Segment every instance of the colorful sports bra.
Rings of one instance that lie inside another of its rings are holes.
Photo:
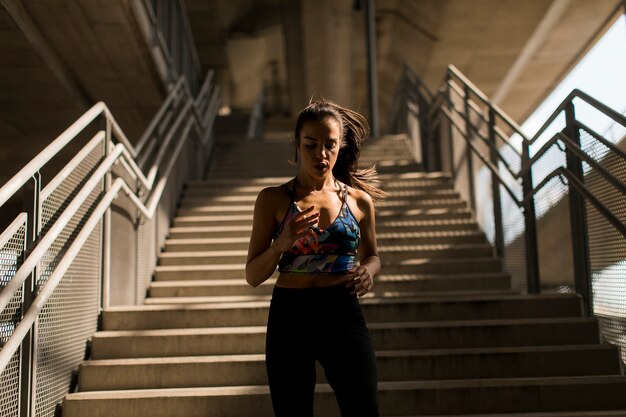
[[[360,229],[357,221],[347,203],[347,188],[344,184],[342,191],[342,204],[338,216],[328,227],[323,230],[316,226],[311,227],[307,235],[297,240],[289,251],[283,253],[279,262],[278,271],[286,273],[311,274],[344,274],[355,266],[355,261],[360,240]],[[290,194],[292,202],[277,230],[275,237],[279,235],[287,222],[301,210],[295,202],[295,190],[296,182],[294,178],[292,190]]]

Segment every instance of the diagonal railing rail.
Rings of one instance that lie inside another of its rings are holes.
[[[197,96],[193,98],[184,77],[176,83],[141,139],[133,147],[104,103],[97,103],[0,189],[0,206],[12,199],[22,199],[24,209],[0,236],[0,387],[0,410],[3,416],[54,415],[55,407],[76,382],[75,375],[78,365],[88,353],[88,340],[97,329],[100,312],[110,306],[142,303],[184,182],[203,176],[212,144],[211,130],[219,103],[219,89],[211,85],[213,72],[209,72]],[[59,173],[49,180],[42,173],[51,161],[82,141],[82,146]]]
[[[516,123],[455,67],[450,65],[441,86],[434,95],[409,67],[405,67],[392,110],[390,130],[408,133],[426,169],[451,171],[457,189],[469,202],[483,228],[511,274],[514,288],[536,294],[542,290],[575,291],[581,295],[586,314],[592,314],[600,319],[603,340],[619,345],[626,353],[626,280],[626,208],[626,117],[579,90],[573,90],[552,113],[533,137],[527,137]],[[611,138],[597,132],[607,124],[611,124]]]

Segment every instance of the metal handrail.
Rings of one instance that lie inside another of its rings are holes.
[[[261,132],[260,131],[262,127],[263,113],[265,98],[265,94],[262,88],[256,100],[250,116],[248,125],[247,134],[247,139],[253,139],[258,138]]]
[[[16,218],[5,230],[0,236],[0,247],[3,247],[12,237],[25,223],[27,219],[27,215],[25,212],[21,212]]]
[[[422,81],[412,72],[405,69],[401,82],[404,87],[403,98],[420,107],[413,116],[419,115],[419,120],[427,125],[426,133],[421,140],[436,143],[443,118],[447,119],[451,127],[460,133],[467,148],[465,159],[470,178],[469,183],[471,203],[475,207],[471,158],[476,156],[492,174],[493,203],[497,253],[503,253],[504,244],[502,228],[502,218],[499,186],[509,195],[515,205],[524,213],[528,282],[529,292],[539,292],[536,224],[534,197],[557,175],[562,181],[567,178],[571,193],[578,193],[580,197],[572,196],[570,203],[577,214],[584,217],[585,208],[583,199],[587,199],[620,233],[626,230],[624,224],[584,185],[582,163],[586,163],[620,194],[626,194],[626,185],[597,161],[582,150],[578,130],[583,129],[598,143],[602,144],[613,155],[626,161],[626,153],[575,117],[574,100],[580,99],[622,126],[626,126],[626,117],[578,89],[573,90],[557,107],[534,135],[529,139],[517,124],[457,69],[451,65],[448,69],[442,85],[434,97],[423,92]],[[567,167],[559,167],[546,176],[539,184],[533,185],[533,167],[554,145],[567,155]],[[566,129],[555,134],[531,156],[530,147],[539,141],[554,122],[565,111]],[[589,272],[584,260],[575,265],[577,290],[581,284],[584,302],[588,304],[590,296],[582,284],[582,277]],[[520,160],[520,170],[512,169],[510,161],[501,151],[496,142],[498,136]],[[514,146],[505,132],[496,125],[500,120],[522,139],[518,146]],[[581,244],[575,248],[575,259],[585,259],[583,251]],[[506,180],[501,176],[501,163],[514,180]],[[480,150],[472,138],[485,145],[489,151],[489,156]],[[450,167],[455,179],[458,166],[450,159]],[[464,108],[457,108],[453,94],[463,101]],[[521,187],[523,196],[518,197],[511,187]],[[429,107],[422,108],[421,100]],[[464,120],[464,126],[460,126],[460,120]],[[489,137],[484,136],[486,127]],[[576,233],[586,233],[577,229]],[[422,118],[424,114],[428,115],[427,119]],[[473,113],[479,117],[475,120]]]
[[[45,284],[0,352],[0,374],[6,366],[33,324],[46,301],[53,292],[61,278],[69,267],[93,229],[113,202],[119,191],[124,191],[142,215],[149,219],[155,215],[158,205],[175,163],[193,128],[200,137],[209,126],[202,126],[198,120],[209,120],[216,115],[200,118],[190,117],[182,131],[182,140],[178,141],[158,182],[155,183],[156,173],[165,154],[162,150],[167,148],[172,139],[174,131],[178,129],[184,118],[179,115],[168,135],[153,165],[148,180],[136,164],[133,157],[137,152],[120,130],[115,136],[121,142],[113,145],[108,153],[71,201],[55,221],[46,231],[0,294],[0,312],[4,310],[32,272],[50,249],[55,240],[69,223],[89,196],[110,173],[113,166],[120,161],[133,177],[139,179],[151,194],[148,200],[145,204],[134,190],[120,177],[115,180],[87,221]],[[32,176],[68,144],[98,116],[103,115],[109,127],[113,130],[117,123],[105,104],[98,103],[89,110],[40,154],[36,157],[0,190],[0,195],[5,196],[12,190],[19,190],[29,179],[26,175]],[[89,152],[95,148],[94,144],[106,138],[106,132],[101,131],[96,134],[43,191],[48,195]],[[0,242],[5,242],[26,222],[27,214],[22,212],[0,237]],[[191,97],[181,111],[181,115],[187,115],[192,107]],[[216,105],[208,105],[207,112],[216,109]],[[8,195],[4,201],[12,196]]]
[[[32,160],[0,188],[0,206],[4,205],[7,201],[47,163],[53,158],[70,143],[88,126],[99,116],[103,114],[108,118],[112,118],[110,112],[104,102],[98,102],[74,123],[62,133]],[[117,123],[112,120],[112,129],[119,141],[125,146],[132,157],[136,157],[137,154],[135,149],[126,137]]]

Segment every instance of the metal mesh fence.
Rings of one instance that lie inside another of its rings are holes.
[[[626,237],[619,232],[596,207],[587,200],[586,207],[589,259],[592,294],[592,311],[599,320],[602,341],[620,346],[622,363],[626,363],[626,279]],[[603,177],[598,170],[583,162],[583,170],[585,174],[585,184],[589,191],[616,216],[619,221],[626,225],[626,200],[623,194]],[[626,160],[610,151],[607,146],[594,139],[592,135],[584,130],[580,130],[581,148],[621,183],[626,185]]]
[[[22,224],[0,248],[0,292],[6,286],[21,265],[25,246],[26,228],[26,218],[24,215]],[[18,349],[0,376],[0,415],[8,417],[18,416],[19,410],[19,390],[20,372],[19,365],[20,350]],[[21,301],[22,297],[21,288],[13,297],[9,303],[0,314],[0,347],[2,347],[13,333],[15,327],[22,313]]]
[[[97,329],[97,323],[99,300],[99,281],[101,242],[101,229],[98,225],[83,246],[72,264],[40,313],[37,323],[36,372],[35,387],[35,415],[39,417],[54,417],[56,404],[60,403],[71,387],[72,379],[72,372],[76,370],[79,363],[85,359],[86,345],[87,341]]]
[[[101,232],[100,228],[96,228],[42,310],[37,321],[37,345],[35,349],[35,408],[34,412],[36,416],[53,416],[56,405],[69,390],[72,372],[84,358],[86,343],[96,329],[98,309],[99,286],[98,281],[101,259],[100,238]],[[46,233],[49,228],[78,193],[102,160],[104,146],[98,146],[90,152],[70,174],[42,201],[41,210],[42,234]],[[101,184],[94,189],[54,242],[39,264],[37,282],[39,288],[45,284],[55,269],[101,196],[102,190]]]
[[[137,251],[136,223],[138,219],[137,209],[128,196],[120,194],[111,206],[111,225],[110,248],[110,306],[132,305],[137,303],[136,284],[135,277],[137,273],[136,267]],[[112,171],[112,180],[123,178],[127,184],[131,185],[139,183],[123,164],[118,164]]]

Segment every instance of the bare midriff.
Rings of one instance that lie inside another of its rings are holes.
[[[302,288],[323,287],[334,286],[346,283],[347,281],[346,275],[342,274],[337,275],[333,274],[303,274],[285,273],[281,272],[278,277],[275,285],[279,287],[288,288]]]

